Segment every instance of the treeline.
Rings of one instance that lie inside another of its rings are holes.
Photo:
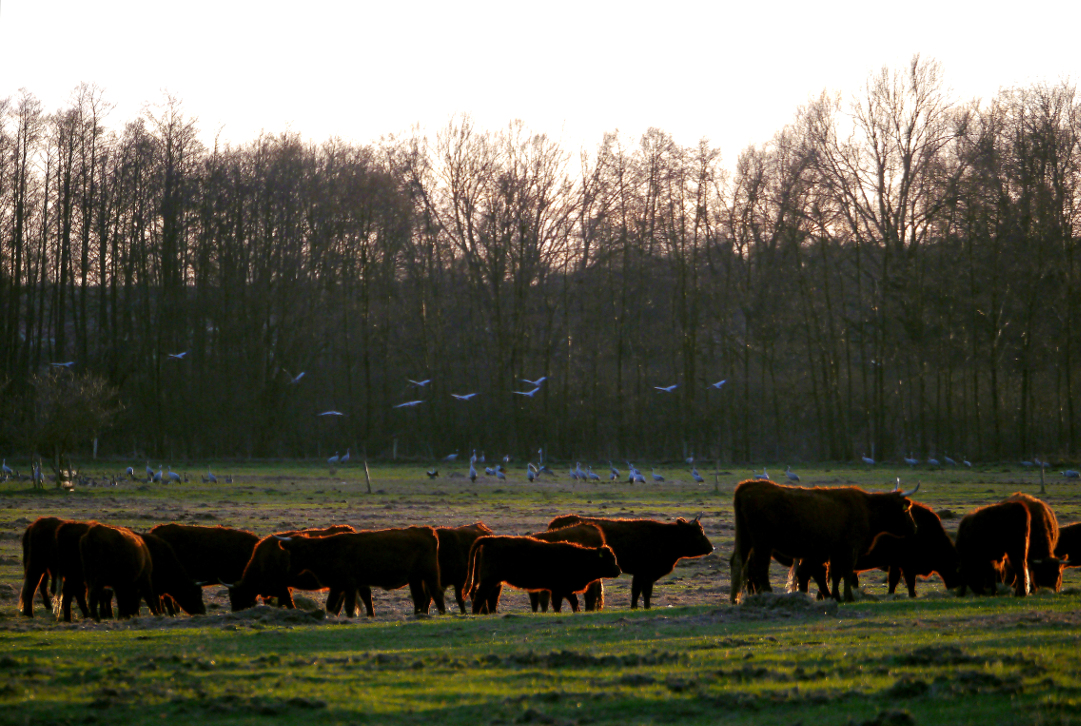
[[[99,441],[103,451],[171,460],[235,456],[321,457],[347,448],[371,456],[441,457],[455,450],[570,459],[697,458],[744,462],[900,457],[1065,458],[1078,453],[1081,270],[1076,259],[1081,195],[1081,107],[1069,83],[1003,90],[989,102],[959,103],[948,97],[939,65],[916,57],[907,68],[876,72],[850,101],[826,93],[808,103],[766,144],[745,149],[729,169],[708,142],[685,148],[656,128],[634,141],[607,134],[595,149],[575,154],[517,122],[492,132],[458,116],[429,138],[417,132],[362,146],[334,140],[312,145],[293,133],[263,136],[244,146],[207,148],[175,98],[118,129],[109,126],[106,94],[95,86],[78,87],[69,106],[49,114],[29,91],[0,105],[0,380],[6,405],[0,448],[21,453],[33,410],[23,402],[32,376],[60,361],[98,373],[119,389],[124,411]],[[547,377],[535,395],[524,381]]]

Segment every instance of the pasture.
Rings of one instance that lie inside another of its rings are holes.
[[[527,484],[523,466],[511,466],[507,481],[465,478],[468,463],[440,463],[441,477],[429,481],[424,466],[372,466],[372,494],[368,493],[362,466],[329,471],[323,466],[287,463],[216,465],[221,484],[203,485],[196,465],[183,485],[121,481],[117,486],[79,487],[74,492],[33,491],[27,481],[0,483],[0,723],[318,723],[565,724],[577,723],[898,724],[1041,724],[1081,722],[1081,570],[1067,569],[1062,594],[958,599],[944,592],[939,579],[920,582],[917,600],[886,596],[881,573],[866,573],[861,580],[864,598],[853,604],[815,603],[802,596],[758,596],[737,607],[728,604],[728,559],[733,541],[731,489],[754,472],[731,468],[697,486],[684,466],[658,466],[668,480],[663,484],[575,483],[564,473]],[[38,515],[93,519],[142,531],[165,521],[240,527],[264,534],[285,529],[343,523],[367,529],[421,524],[458,525],[481,520],[502,535],[542,530],[553,516],[572,512],[599,516],[671,519],[700,515],[715,554],[682,562],[656,585],[652,610],[629,610],[629,577],[606,581],[606,609],[598,613],[532,614],[525,593],[507,590],[496,616],[448,615],[414,618],[407,589],[374,593],[376,617],[353,619],[266,607],[230,614],[224,587],[206,588],[207,616],[60,624],[36,602],[33,620],[16,615],[22,576],[19,536]],[[1045,495],[1040,495],[1038,473],[1014,465],[938,470],[840,465],[799,470],[804,485],[854,485],[889,490],[898,475],[906,487],[923,482],[915,499],[958,516],[943,521],[951,533],[965,512],[1022,490],[1042,497],[1064,524],[1081,519],[1081,492],[1049,471]],[[783,592],[785,572],[775,564],[770,576],[776,593]],[[116,474],[129,463],[85,467],[92,473]]]

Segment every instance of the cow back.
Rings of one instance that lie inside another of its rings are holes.
[[[245,568],[259,539],[257,535],[249,531],[219,526],[213,527],[169,523],[153,527],[149,532],[167,541],[192,580],[203,582],[237,582],[242,576]]]
[[[435,529],[438,540],[438,553],[441,585],[446,586],[463,586],[468,574],[468,556],[473,543],[480,537],[492,534],[492,530],[482,522],[475,523],[454,528],[448,527],[440,527]]]
[[[576,543],[561,541],[551,542],[527,536],[485,536],[476,540],[471,551],[470,589],[484,582],[494,583],[503,582],[520,589],[533,591],[546,590],[559,590],[565,592],[582,592],[592,582],[601,578],[618,576],[621,570],[616,563],[616,555],[609,546],[586,547]]]
[[[88,527],[78,544],[82,558],[85,578],[89,588],[109,586],[119,587],[130,586],[142,579],[152,576],[152,558],[146,543],[139,535],[126,528],[96,523]]]
[[[600,528],[606,545],[612,549],[623,572],[633,575],[641,575],[656,579],[671,571],[679,559],[704,556],[712,552],[713,548],[698,521],[690,521],[680,518],[673,522],[663,522],[646,519],[629,519],[586,517],[578,515],[566,515],[552,520],[547,527],[551,530],[584,523],[593,524]]]
[[[148,533],[144,533],[140,535],[150,555],[152,567],[152,587],[155,595],[171,597],[188,614],[206,614],[206,608],[202,598],[203,594],[202,589],[188,574],[169,543],[158,536]]]
[[[1027,565],[1031,518],[1028,508],[1020,501],[1005,501],[976,509],[963,517],[959,524],[956,539],[956,544],[963,587],[971,587],[976,593],[982,593],[993,587],[999,576],[1002,560],[1008,559],[1018,574],[1014,583],[1016,593],[1023,596],[1028,590],[1028,569]]]
[[[1069,567],[1081,567],[1081,522],[1062,526],[1059,531],[1059,537],[1055,552],[1057,557],[1068,562]]]
[[[1004,501],[1011,502],[1020,502],[1028,509],[1030,516],[1030,526],[1028,556],[1028,563],[1037,586],[1050,588],[1056,591],[1061,587],[1062,568],[1055,556],[1060,534],[1057,518],[1051,509],[1045,502],[1023,492],[1016,492]]]

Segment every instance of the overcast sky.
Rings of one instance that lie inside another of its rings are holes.
[[[1081,1],[967,2],[932,0],[880,3],[859,0],[699,2],[669,0],[648,4],[589,0],[552,0],[548,2],[309,0],[304,2],[196,0],[181,3],[140,0],[0,0],[0,99],[28,88],[51,111],[61,108],[79,82],[97,83],[116,107],[106,123],[118,129],[168,92],[179,98],[209,140],[220,128],[223,139],[235,144],[251,141],[263,130],[274,133],[290,129],[318,142],[332,136],[365,143],[419,123],[433,133],[455,113],[470,113],[485,128],[501,127],[515,117],[575,148],[596,146],[605,131],[618,130],[634,138],[655,125],[689,146],[707,137],[730,163],[746,145],[764,142],[792,118],[797,107],[826,89],[852,95],[880,67],[900,68],[916,53],[940,61],[956,98],[991,97],[1000,86],[1081,79],[1081,53],[1076,42],[1081,22]]]

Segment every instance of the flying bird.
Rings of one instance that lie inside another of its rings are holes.
[[[534,381],[527,379],[519,379],[523,382],[535,387],[540,387],[543,382],[547,380],[547,376],[543,376],[538,379]]]
[[[462,401],[469,401],[478,394],[476,393],[460,394],[456,394],[452,393],[451,396],[456,399]]]
[[[539,386],[530,391],[526,392],[520,391],[513,391],[513,393],[529,397],[533,397],[539,390],[541,390]]]
[[[51,366],[56,367],[65,367],[70,369],[74,366],[75,362],[73,360],[68,362],[55,362],[51,363]]]
[[[720,389],[726,382],[726,378],[715,383],[709,384],[708,387],[716,389]]]
[[[654,387],[657,391],[662,392],[670,393],[674,391],[678,386],[678,384],[673,384],[673,385],[665,387],[656,386]]]
[[[179,353],[172,354],[168,354],[168,359],[181,360],[189,353],[190,353],[190,349]]]
[[[287,375],[291,376],[290,385],[294,385],[299,383],[302,378],[307,374],[304,370],[295,376],[292,376],[286,371]]]
[[[317,416],[343,416],[343,413],[335,410],[330,410],[317,414]]]
[[[395,405],[394,408],[398,408],[413,407],[418,405],[424,402],[423,400],[414,400]]]
[[[422,381],[418,381],[411,379],[406,379],[409,383],[418,387],[425,387],[430,383],[431,379],[426,379]]]

